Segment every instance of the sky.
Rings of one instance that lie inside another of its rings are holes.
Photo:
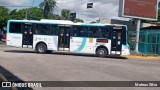
[[[56,0],[57,4],[57,6],[54,11],[54,13],[59,14],[62,9],[68,9],[72,11],[70,12],[76,12],[77,14],[77,18],[81,18],[82,19],[86,22],[89,22],[94,21],[98,19],[100,15],[95,9],[95,8],[102,14],[102,18],[115,19],[123,19],[118,17],[119,4],[119,0]],[[33,6],[39,6],[39,3],[43,1],[44,0],[34,0],[34,3],[33,0],[0,0],[0,5],[9,6],[31,6],[33,2]],[[87,3],[93,3],[93,7],[95,7],[90,9],[85,8],[87,7]],[[13,9],[17,8],[20,9],[20,7],[9,7],[7,8]]]

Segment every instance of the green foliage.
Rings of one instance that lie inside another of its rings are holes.
[[[6,25],[6,21],[8,20],[9,10],[6,8],[2,6],[0,6],[0,28],[2,29],[3,26]]]
[[[43,10],[43,14],[46,19],[50,19],[51,18],[50,13],[52,13],[52,12],[56,6],[56,1],[54,0],[44,0],[44,1],[39,4],[39,5]]]
[[[15,9],[11,11],[10,12],[9,14],[9,10],[7,8],[0,6],[0,28],[1,28],[6,25],[8,19],[14,19],[19,20],[28,19],[35,20],[39,20],[43,18],[44,18],[43,15],[43,9],[35,7],[31,8],[27,8],[19,10]]]
[[[10,19],[15,19],[20,20],[25,18],[26,10],[28,9],[22,9],[18,11],[16,10],[10,11],[13,13],[10,13]]]
[[[77,18],[73,21],[75,22],[78,23],[76,22],[80,22],[84,23],[85,22],[81,19]]]
[[[9,10],[6,8],[2,6],[0,6],[0,14],[1,16],[5,16],[9,14]]]
[[[44,18],[43,13],[43,9],[35,7],[33,8],[28,9],[29,17],[29,19],[35,20],[39,20],[43,18]]]
[[[50,14],[51,19],[57,20],[61,20],[61,16],[53,14]]]
[[[35,7],[31,8],[22,9],[18,11],[15,9],[10,12],[10,19],[15,19],[19,20],[26,19],[36,20],[40,20],[40,19],[44,18],[43,15],[43,9]]]
[[[30,8],[26,8],[18,10],[16,9],[9,11],[9,9],[5,7],[1,6],[0,7],[0,27],[2,30],[3,26],[6,26],[8,20],[10,19],[21,20],[25,19],[34,20],[39,20],[45,18],[49,19],[62,20],[62,19],[65,20],[69,20],[70,16],[70,13],[71,11],[67,9],[63,9],[61,12],[61,15],[57,15],[52,13],[53,10],[56,6],[56,1],[54,0],[45,0],[41,3],[40,4],[41,8],[35,7]],[[73,21],[75,22],[83,22],[83,20],[78,18]]]
[[[61,18],[64,20],[69,20],[70,16],[70,10],[66,9],[62,9],[61,12]]]

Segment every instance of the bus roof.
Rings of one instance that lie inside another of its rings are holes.
[[[73,22],[68,20],[56,20],[44,19],[39,20],[42,22],[51,22],[52,24],[52,22],[56,23],[65,24],[73,24]]]
[[[40,23],[53,24],[61,24],[74,25],[87,26],[127,26],[125,25],[114,24],[110,24],[104,23],[106,24],[96,23],[92,24],[84,23],[75,23],[71,21],[67,20],[57,20],[43,19],[39,20],[41,21],[35,20],[8,20],[8,22],[20,22],[33,23]]]

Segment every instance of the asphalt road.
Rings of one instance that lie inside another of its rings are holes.
[[[43,54],[39,54],[35,53],[32,49],[23,49],[10,47],[1,44],[0,47],[0,66],[6,70],[7,70],[13,75],[17,78],[22,80],[25,81],[160,81],[160,60],[145,60],[130,58],[116,58],[112,57],[104,58],[95,57],[94,55],[83,55],[75,54],[61,53]],[[116,87],[112,88],[106,87],[102,88],[98,87],[96,88],[91,87],[86,88],[82,87],[76,88],[75,87],[71,88],[72,87],[68,88],[61,87],[63,88],[54,87],[56,88],[35,88],[33,89],[40,90],[159,90],[160,88],[144,88],[146,87],[140,88],[131,87],[129,88],[125,87],[117,88]],[[12,76],[7,76],[13,79]],[[0,70],[0,73],[4,71]]]

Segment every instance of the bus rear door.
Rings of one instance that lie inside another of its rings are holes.
[[[116,55],[121,55],[122,49],[122,27],[118,27],[118,25],[116,28],[116,26],[112,28],[111,33],[111,54]]]
[[[69,48],[70,44],[70,36],[71,26],[67,26],[63,25],[65,26],[62,25],[60,26],[59,27],[59,45],[58,43],[59,50],[68,51],[69,51],[69,50],[70,46]]]

